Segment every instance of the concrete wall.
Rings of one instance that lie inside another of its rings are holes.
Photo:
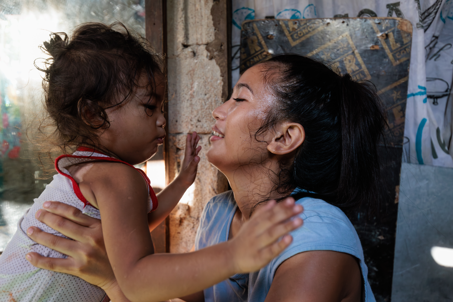
[[[170,236],[170,252],[187,252],[192,248],[201,213],[205,205],[212,196],[227,190],[227,182],[224,176],[215,168],[206,161],[205,152],[209,147],[209,138],[214,121],[211,112],[227,98],[228,88],[227,21],[227,0],[216,1],[208,0],[169,0],[167,4],[168,64],[168,101],[169,145],[170,160],[167,162],[170,180],[174,178],[178,173],[184,154],[185,134],[192,131],[197,131],[201,137],[200,144],[202,148],[198,174],[195,184],[188,191],[180,203],[171,214],[169,228]]]

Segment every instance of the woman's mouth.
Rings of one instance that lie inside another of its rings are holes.
[[[212,134],[214,136],[221,137],[219,138],[224,138],[224,135],[221,134],[215,131],[213,131]]]
[[[212,136],[210,137],[210,141],[213,142],[224,138],[224,135],[214,130],[212,132]]]

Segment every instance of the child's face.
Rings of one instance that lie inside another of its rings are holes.
[[[164,129],[166,122],[163,112],[163,102],[165,90],[165,85],[162,76],[156,76],[156,89],[150,100],[145,88],[138,88],[133,96],[122,106],[118,106],[107,110],[110,127],[101,134],[99,139],[102,146],[112,152],[121,159],[131,164],[137,164],[146,161],[156,153],[159,144],[162,144],[166,133]],[[146,87],[146,77],[140,78],[140,86]]]

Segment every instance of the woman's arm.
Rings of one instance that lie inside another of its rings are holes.
[[[290,302],[294,301],[307,302],[319,302],[352,301],[357,302],[361,301],[362,279],[361,271],[357,260],[352,256],[348,254],[331,251],[312,251],[300,253],[283,262],[276,271],[272,284],[265,301],[268,302]]]

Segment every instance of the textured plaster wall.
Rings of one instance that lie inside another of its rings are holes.
[[[225,6],[226,0],[221,1],[193,0],[169,0],[167,4],[168,78],[168,119],[170,159],[168,163],[170,167],[170,180],[177,174],[184,155],[185,134],[191,131],[197,131],[201,137],[200,144],[202,148],[198,174],[194,186],[188,191],[180,204],[175,209],[170,216],[170,252],[187,252],[192,248],[201,213],[205,205],[211,197],[226,190],[227,186],[226,179],[218,170],[208,163],[205,154],[209,146],[209,138],[214,120],[211,112],[220,104],[226,96],[227,82],[226,45],[219,34],[219,26],[213,22],[212,13],[221,12],[221,5]],[[224,19],[227,19],[225,10]]]

